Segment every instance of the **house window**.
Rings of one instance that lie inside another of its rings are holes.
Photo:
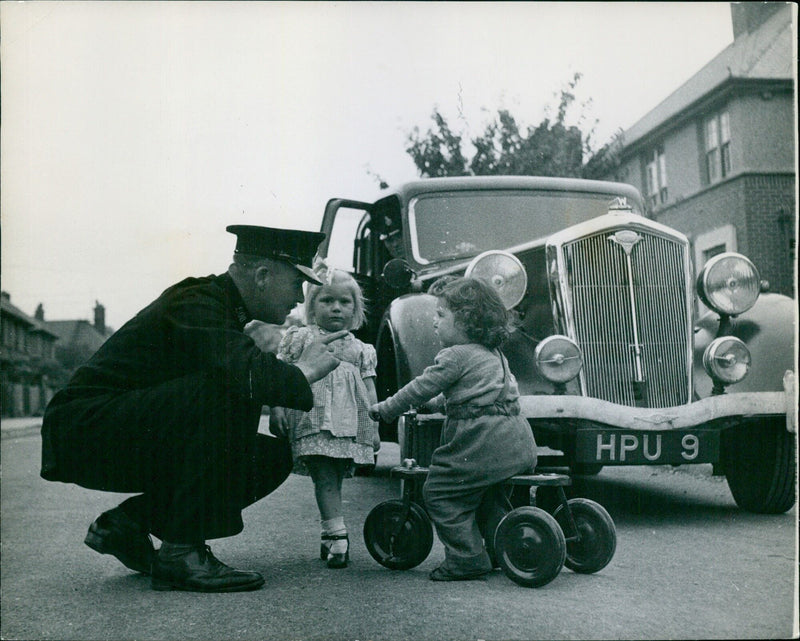
[[[652,152],[649,156],[646,168],[647,182],[647,194],[648,202],[651,208],[655,208],[660,204],[665,204],[668,198],[666,164],[663,146],[659,145]]]
[[[723,179],[731,174],[730,139],[730,128],[729,115],[726,110],[715,115],[706,121],[705,128],[706,166],[709,184]]]

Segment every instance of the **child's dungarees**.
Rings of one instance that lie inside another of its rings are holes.
[[[483,535],[492,531],[503,514],[501,499],[496,485],[515,475],[532,471],[536,462],[535,444],[530,426],[521,415],[515,387],[511,385],[505,357],[499,352],[494,352],[500,359],[503,369],[504,385],[492,405],[447,405],[440,446],[433,453],[428,477],[424,486],[424,501],[446,551],[445,567],[456,575],[491,570],[492,564],[483,543]]]

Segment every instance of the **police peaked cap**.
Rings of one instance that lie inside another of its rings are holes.
[[[303,275],[304,279],[315,284],[322,284],[311,268],[313,259],[319,245],[325,238],[325,233],[294,230],[279,229],[249,225],[230,225],[225,230],[237,236],[235,253],[275,259],[288,263],[294,267]]]

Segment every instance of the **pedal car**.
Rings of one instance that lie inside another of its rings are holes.
[[[601,570],[611,561],[616,549],[616,530],[612,518],[600,504],[585,498],[567,499],[563,487],[572,483],[569,476],[555,472],[513,476],[505,482],[508,511],[487,539],[491,541],[495,560],[508,578],[523,587],[541,587],[552,581],[565,565],[574,572],[588,574]],[[370,511],[365,521],[363,535],[369,553],[380,565],[395,570],[406,570],[417,566],[427,558],[433,546],[433,527],[421,500],[421,490],[429,468],[418,465],[414,459],[405,459],[402,465],[392,468],[390,476],[401,479],[401,499],[382,502]],[[538,487],[555,488],[558,498],[557,505],[551,513],[535,505],[535,494]],[[527,505],[514,506],[509,497],[519,496],[518,488],[526,488]],[[407,427],[416,423],[415,414],[411,413],[403,417]]]

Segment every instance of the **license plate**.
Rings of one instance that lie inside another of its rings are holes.
[[[622,430],[603,430],[588,429],[576,431],[576,462],[586,463],[642,465],[696,463],[709,463],[718,461],[719,451],[719,432],[715,430],[685,430],[634,432]]]

